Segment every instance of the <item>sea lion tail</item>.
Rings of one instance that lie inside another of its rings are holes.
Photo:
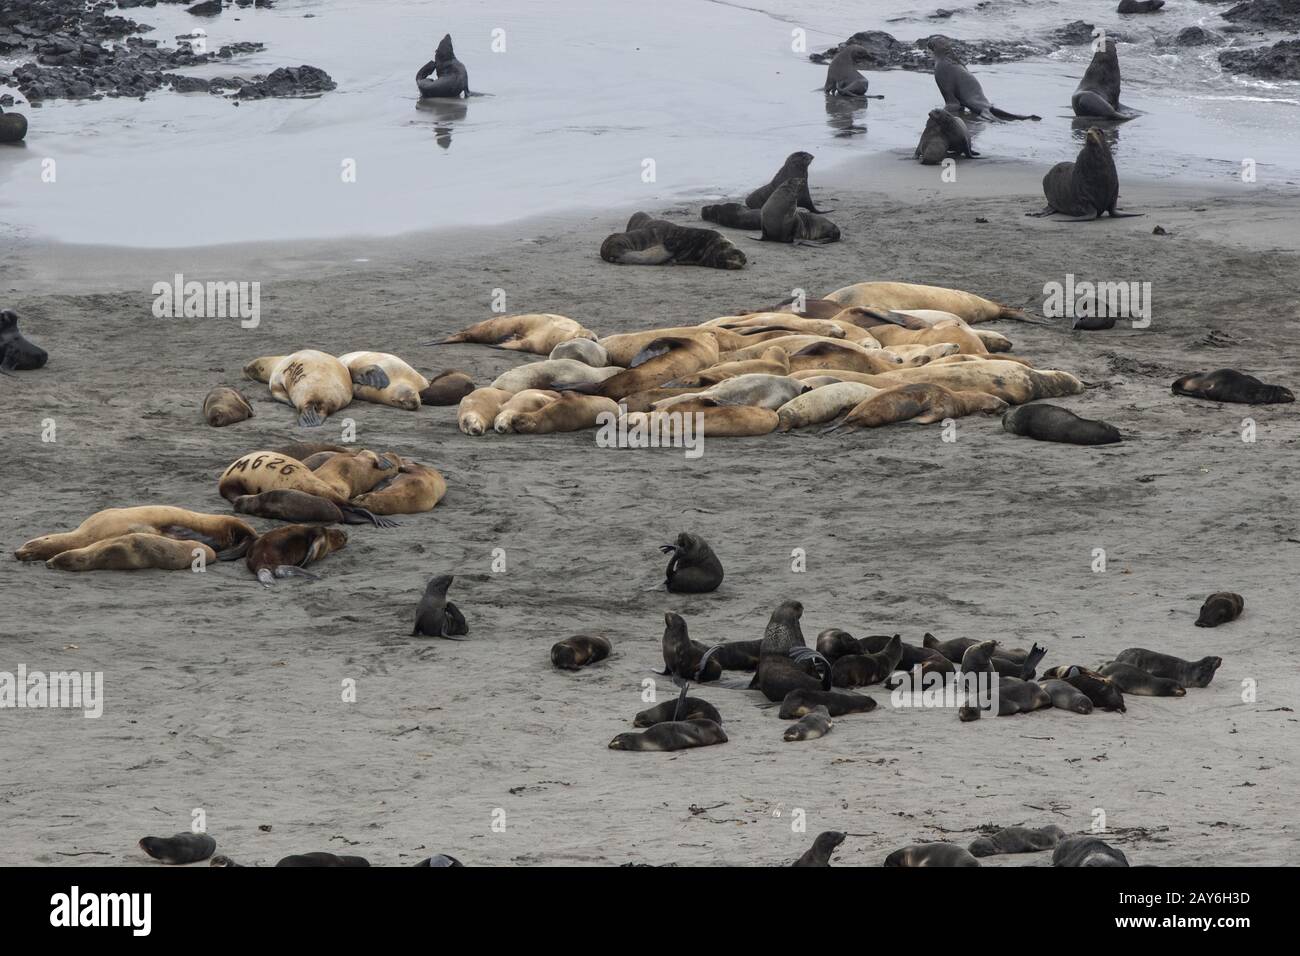
[[[1023,115],[1011,113],[1000,109],[996,107],[990,107],[990,111],[994,117],[1005,120],[1026,120],[1041,121],[1041,117],[1035,114]]]

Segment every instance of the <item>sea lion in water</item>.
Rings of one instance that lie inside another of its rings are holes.
[[[1092,670],[1075,665],[1056,667],[1049,669],[1042,675],[1045,680],[1063,680],[1088,696],[1094,705],[1108,711],[1126,712],[1126,708],[1122,692],[1114,681]]]
[[[665,573],[667,591],[677,593],[705,593],[715,591],[722,582],[724,573],[721,563],[707,542],[701,536],[681,531],[673,544],[659,546],[663,554],[672,554]]]
[[[447,601],[446,596],[454,575],[437,575],[429,581],[417,608],[412,636],[422,636],[455,638],[469,633],[466,619],[454,603]]]
[[[167,838],[148,836],[140,840],[138,844],[145,853],[152,858],[169,865],[181,865],[204,861],[213,855],[216,848],[216,841],[206,833],[183,832]]]
[[[1084,144],[1074,162],[1061,162],[1052,167],[1044,177],[1042,187],[1048,205],[1043,211],[1027,214],[1040,217],[1058,213],[1077,217],[1074,221],[1099,218],[1107,212],[1113,219],[1143,215],[1138,213],[1119,213],[1116,208],[1119,194],[1118,174],[1109,146],[1100,128],[1092,127],[1087,132]]]
[[[1072,109],[1077,117],[1094,117],[1115,120],[1126,120],[1133,118],[1133,113],[1119,102],[1121,82],[1116,43],[1107,38],[1094,48],[1094,55],[1071,99]]]
[[[919,159],[922,165],[937,165],[951,154],[973,158],[980,156],[973,148],[969,131],[963,120],[944,109],[935,108],[929,112],[927,121],[913,157]]]
[[[364,509],[364,513],[371,515],[374,523],[382,527],[393,526],[395,522],[385,522],[374,520],[373,516],[422,513],[432,510],[446,493],[446,482],[440,472],[433,468],[411,461],[403,461],[397,474],[384,479],[370,491],[356,496],[352,501],[352,509]]]
[[[1122,662],[1111,662],[1102,666],[1099,673],[1103,676],[1113,680],[1123,693],[1141,696],[1158,696],[1181,697],[1186,696],[1186,689],[1175,680],[1158,677],[1134,665]]]
[[[880,682],[896,669],[902,654],[902,643],[900,635],[894,635],[883,651],[876,653],[853,653],[841,656],[832,665],[831,678],[834,687],[852,687],[865,686]]]
[[[1232,592],[1216,592],[1208,597],[1203,604],[1195,625],[1199,627],[1215,627],[1236,619],[1244,609],[1244,598],[1239,594]]]
[[[203,413],[208,425],[215,427],[222,427],[251,418],[254,414],[252,408],[240,392],[233,388],[223,386],[212,389],[205,398],[203,404]]]
[[[1220,402],[1251,404],[1291,403],[1295,401],[1294,394],[1287,388],[1275,385],[1267,385],[1253,376],[1225,367],[1209,373],[1194,373],[1180,377],[1172,385],[1172,394]]]
[[[479,322],[430,345],[464,344],[468,343],[489,345],[503,350],[520,351],[548,356],[559,344],[576,339],[596,340],[596,334],[575,320],[559,314],[539,313],[528,313],[496,317]]]
[[[887,867],[963,867],[980,866],[979,862],[968,850],[955,844],[936,842],[908,846],[890,853],[886,858],[883,865]]]
[[[1003,429],[1012,434],[1029,437],[1039,440],[1084,445],[1096,445],[1121,442],[1121,435],[1116,427],[1104,422],[1082,418],[1064,408],[1049,404],[1026,404],[1009,409],[1002,416]]]
[[[18,316],[13,310],[0,310],[0,372],[9,372],[17,370],[35,370],[45,366],[49,356],[44,350],[27,340],[18,329]]]
[[[577,635],[565,639],[553,645],[550,651],[550,660],[556,668],[576,671],[589,664],[595,663],[608,657],[612,649],[610,641],[603,637],[591,635]]]
[[[717,723],[706,719],[660,722],[639,733],[624,733],[617,735],[607,746],[614,750],[665,752],[724,743],[728,741],[727,735]]]
[[[945,37],[936,37],[927,44],[934,60],[933,75],[948,111],[957,112],[963,108],[981,117],[1009,120],[1041,120],[1040,116],[1013,114],[993,106],[986,97],[979,82],[956,57],[949,40]]]
[[[370,863],[364,858],[357,856],[342,856],[327,852],[309,852],[311,853],[290,855],[278,860],[275,867],[302,868],[343,867],[349,868],[369,867]]]
[[[236,513],[252,515],[297,523],[350,524],[371,523],[371,519],[364,516],[360,511],[350,508],[345,511],[329,499],[292,489],[276,489],[258,494],[237,496],[231,503]]]
[[[1052,865],[1056,867],[1129,867],[1126,856],[1122,851],[1110,846],[1097,837],[1084,835],[1066,838],[1057,846],[1052,859]]]
[[[577,431],[596,427],[600,422],[602,416],[608,416],[608,421],[616,421],[620,413],[620,406],[611,398],[593,395],[586,395],[571,391],[564,391],[559,398],[534,411],[525,411],[514,416],[513,429],[516,434],[547,434]]]
[[[417,88],[421,98],[453,98],[470,95],[467,68],[455,56],[451,37],[449,33],[441,39],[436,49],[434,58],[418,70],[416,77]],[[437,78],[429,78],[434,74]]]
[[[283,357],[271,370],[269,382],[272,397],[278,401],[294,406],[299,412],[297,424],[301,427],[316,427],[322,425],[327,417],[351,403],[353,395],[353,384],[351,373],[336,357],[317,350],[307,349]]]
[[[784,741],[791,742],[817,739],[830,732],[834,724],[827,708],[823,706],[818,706],[808,710],[797,722],[786,728],[783,737]]]
[[[202,557],[204,564],[217,561],[216,551],[206,544],[191,540],[183,540],[152,533],[131,533],[101,540],[81,548],[62,551],[46,561],[46,566],[52,569],[71,571],[159,569],[166,570],[183,570],[192,567],[196,558]]]
[[[826,298],[845,307],[861,307],[884,310],[933,310],[952,313],[968,323],[973,324],[1001,319],[1024,319],[1022,310],[998,303],[968,292],[940,287],[908,283],[883,281],[879,282],[862,282],[840,288],[828,294]]]
[[[86,519],[74,531],[40,536],[21,545],[14,554],[19,561],[47,560],[65,551],[84,548],[97,542],[133,533],[155,534],[184,541],[197,541],[215,550],[218,560],[233,560],[243,555],[251,542],[258,537],[256,530],[246,522],[233,516],[205,514],[168,506],[141,506],[103,510]]]
[[[846,44],[840,47],[828,65],[826,79],[821,92],[831,95],[866,97],[869,87],[869,81],[857,69],[857,63],[870,64],[870,56],[864,48],[851,44]]]
[[[1141,648],[1129,648],[1119,653],[1114,660],[1135,666],[1155,676],[1172,680],[1185,687],[1203,688],[1210,684],[1217,670],[1222,664],[1222,657],[1208,656],[1194,662]]]
[[[798,601],[786,600],[772,613],[760,646],[760,657],[754,684],[770,701],[780,702],[793,690],[830,690],[829,673],[822,679],[813,676],[801,667],[790,655],[792,649],[808,647],[798,624],[804,607]]]
[[[812,154],[803,151],[799,151],[789,155],[780,169],[767,184],[753,191],[746,197],[745,205],[752,209],[761,209],[773,191],[792,178],[800,178],[804,181],[796,201],[799,207],[813,213],[822,214],[831,211],[816,208],[811,199],[808,186],[808,168],[814,158]]]
[[[1054,707],[1085,715],[1092,713],[1094,706],[1090,698],[1084,693],[1065,681],[1057,679],[1050,679],[1041,682],[1040,687],[1050,695]]]
[[[952,391],[940,385],[925,382],[888,388],[866,399],[850,410],[842,421],[828,430],[844,427],[875,427],[905,421],[927,424],[977,413],[992,414],[1006,408],[1006,402],[994,396],[974,391]]]
[[[705,719],[720,725],[723,720],[714,706],[699,698],[688,696],[684,698],[675,697],[636,714],[633,721],[635,727],[643,728],[680,719],[684,720]],[[677,717],[679,704],[682,712]]]
[[[791,719],[800,717],[818,708],[825,708],[831,717],[839,717],[848,714],[870,712],[876,708],[877,702],[870,696],[845,692],[816,690],[804,688],[797,688],[789,692],[782,701],[779,713],[780,719]]]
[[[476,389],[461,399],[458,408],[458,428],[462,433],[473,436],[483,435],[491,429],[493,423],[501,408],[514,393],[504,389],[493,387],[484,387]]]
[[[346,533],[337,528],[308,525],[288,525],[263,534],[250,545],[246,559],[248,568],[266,588],[271,587],[276,579],[299,575],[315,581],[316,576],[303,570],[308,565],[345,546],[348,539]]]
[[[969,845],[968,850],[974,857],[985,857],[995,855],[1035,852],[1053,848],[1065,837],[1064,830],[1054,825],[1050,825],[1040,828],[1031,828],[1015,826],[1002,829],[991,835],[977,838]]]
[[[7,113],[0,107],[0,143],[14,143],[21,142],[25,137],[28,127],[28,121],[23,114],[11,112]]]
[[[817,836],[812,847],[803,854],[795,863],[791,864],[792,867],[829,867],[832,854],[846,838],[846,834],[838,831],[825,831]]]
[[[665,667],[662,675],[669,675],[684,681],[708,682],[719,680],[723,668],[716,658],[711,658],[705,663],[703,673],[699,673],[701,662],[709,648],[690,638],[685,620],[675,612],[665,612],[665,629],[661,643]]]
[[[420,394],[421,403],[428,406],[446,406],[458,404],[461,399],[475,390],[474,382],[467,374],[458,370],[447,370],[439,373],[430,380],[428,385]]]
[[[716,230],[680,226],[665,220],[657,220],[640,211],[631,217],[624,232],[611,234],[603,242],[600,249],[600,257],[610,263],[636,265],[683,264],[722,269],[742,269],[747,261],[745,254]]]
[[[787,180],[772,191],[760,210],[761,240],[788,243],[798,242],[827,243],[840,241],[840,228],[824,216],[813,213],[800,211],[797,206],[801,195],[807,192],[806,180],[797,176]]]

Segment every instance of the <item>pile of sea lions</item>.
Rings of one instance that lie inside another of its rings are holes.
[[[224,855],[215,855],[216,840],[207,833],[186,831],[167,837],[147,836],[138,841],[138,845],[150,858],[167,865],[187,865],[208,860],[211,867],[237,867],[243,865]],[[291,855],[280,859],[274,866],[297,868],[368,867],[371,863],[361,856],[341,855],[318,851]],[[460,867],[465,865],[454,857],[444,854],[435,854],[413,865],[419,867]]]

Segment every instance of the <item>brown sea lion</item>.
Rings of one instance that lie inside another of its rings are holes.
[[[162,569],[167,570],[182,570],[192,568],[196,558],[201,557],[204,563],[217,561],[216,552],[206,544],[191,540],[183,540],[152,533],[130,533],[101,540],[81,548],[62,551],[44,562],[48,568],[70,571]]]
[[[470,343],[484,344],[507,350],[530,352],[546,356],[560,343],[574,338],[597,339],[596,334],[576,321],[563,315],[530,313],[492,318],[475,324],[431,345]]]
[[[602,382],[624,371],[621,367],[613,366],[596,368],[572,359],[545,360],[527,363],[504,372],[492,382],[491,387],[502,389],[514,394],[527,390],[558,390],[566,388],[581,388],[591,391]]]
[[[735,406],[718,404],[709,399],[695,399],[674,406],[668,410],[645,413],[638,419],[638,413],[627,413],[628,427],[632,429],[643,417],[647,428],[671,431],[682,415],[700,415],[700,433],[710,438],[733,437],[746,437],[768,434],[775,430],[779,420],[775,410],[756,406]]]
[[[585,666],[607,658],[612,650],[610,641],[604,637],[589,635],[577,635],[565,639],[553,645],[550,651],[551,662],[557,669],[578,670]]]
[[[429,406],[443,406],[456,405],[466,396],[475,390],[474,382],[467,374],[458,370],[447,370],[439,373],[429,380],[429,384],[420,394],[422,404]]]
[[[987,355],[988,352],[981,338],[970,328],[963,324],[953,324],[932,325],[920,330],[913,330],[891,325],[878,326],[872,330],[872,335],[882,346],[956,344],[961,354]]]
[[[1203,688],[1209,685],[1224,660],[1216,656],[1207,656],[1195,662],[1141,648],[1129,648],[1119,653],[1114,660],[1130,664],[1156,676],[1173,680],[1185,687]]]
[[[263,449],[246,454],[231,464],[223,473],[219,482],[219,492],[228,502],[244,495],[256,495],[266,491],[281,489],[296,490],[327,499],[340,506],[347,505],[353,496],[366,490],[397,471],[401,461],[380,457],[371,452],[337,454],[314,472],[302,462]]]
[[[1240,616],[1244,609],[1244,599],[1241,595],[1234,592],[1217,592],[1210,595],[1203,604],[1195,625],[1199,627],[1215,627],[1233,620]]]
[[[790,360],[788,354],[780,348],[771,348],[764,352],[761,358],[734,362],[719,363],[674,381],[673,387],[697,387],[706,388],[727,379],[749,374],[764,374],[785,375],[790,372]]]
[[[882,390],[870,386],[854,382],[838,382],[816,388],[792,399],[778,408],[779,430],[783,431],[831,421]]]
[[[561,397],[535,411],[518,413],[513,419],[513,430],[518,434],[544,434],[575,431],[597,427],[601,415],[610,416],[609,421],[616,421],[620,413],[620,407],[614,399],[571,392],[563,392]]]
[[[216,387],[206,395],[203,405],[203,414],[208,424],[214,427],[222,427],[254,417],[252,407],[238,390],[228,387]]]
[[[514,394],[504,389],[485,387],[476,389],[461,399],[458,409],[458,426],[460,431],[466,435],[481,436],[491,429],[494,421],[504,403]]]
[[[791,867],[830,867],[830,857],[846,837],[846,833],[835,831],[827,831],[818,835],[812,847],[806,851]]]
[[[1006,409],[1006,403],[1000,399],[982,392],[966,391],[951,391],[939,385],[927,384],[915,384],[890,388],[868,398],[850,410],[840,424],[832,427],[876,427],[897,422],[910,421],[926,424],[977,413],[991,414]]]
[[[21,561],[46,560],[65,551],[82,548],[99,541],[133,533],[157,534],[185,541],[196,541],[213,548],[220,560],[231,560],[242,555],[247,547],[257,536],[256,530],[245,521],[231,516],[200,513],[168,506],[140,506],[102,510],[86,519],[73,531],[42,536],[29,541],[17,549],[14,556]]]
[[[275,579],[295,575],[315,580],[316,576],[303,570],[308,565],[345,546],[348,540],[346,533],[339,529],[308,525],[291,525],[274,529],[259,537],[249,548],[246,563],[249,569],[265,587],[271,587]]]
[[[895,384],[928,383],[942,386],[952,391],[977,391],[992,395],[1010,404],[1020,404],[1038,399],[1080,394],[1085,390],[1084,384],[1070,373],[1057,370],[1041,370],[1001,358],[948,364],[944,359],[916,368],[903,369],[882,373],[868,384],[881,385],[887,382]]]
[[[683,720],[706,719],[720,725],[723,721],[715,707],[702,699],[688,696],[683,699],[676,696],[635,715],[633,725],[642,728],[679,719]],[[681,716],[677,717],[679,702],[681,706]]]
[[[438,470],[404,459],[397,474],[385,478],[370,491],[356,496],[351,503],[354,508],[360,508],[374,515],[418,514],[432,510],[446,493],[446,481]]]
[[[705,666],[703,674],[696,673],[708,647],[690,638],[685,620],[677,614],[668,611],[665,615],[665,629],[662,640],[662,649],[665,665],[664,676],[672,676],[684,681],[708,682],[717,680],[721,677],[722,669],[717,659],[710,659]]]
[[[803,178],[804,183],[797,197],[797,203],[802,208],[818,214],[830,211],[817,209],[811,199],[807,184],[809,164],[814,160],[813,155],[804,151],[799,151],[789,155],[780,169],[766,185],[755,190],[746,197],[745,205],[753,209],[761,209],[774,191],[791,178]]]
[[[655,220],[643,212],[637,212],[629,221],[626,231],[612,234],[605,239],[600,248],[600,257],[610,263],[636,265],[683,264],[730,270],[743,268],[747,261],[745,254],[717,231],[680,226],[665,220]]]
[[[706,335],[689,337],[667,336],[652,340],[633,358],[627,369],[606,379],[590,390],[594,394],[616,399],[677,380],[705,368],[718,364],[719,354],[716,338]]]
[[[927,843],[908,846],[890,853],[883,862],[885,867],[965,867],[980,866],[979,861],[964,848],[951,843]]]

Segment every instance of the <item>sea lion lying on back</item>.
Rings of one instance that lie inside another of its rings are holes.
[[[1027,215],[1039,217],[1059,213],[1082,218],[1100,218],[1104,212],[1115,218],[1134,217],[1142,214],[1119,213],[1116,208],[1119,194],[1118,174],[1109,146],[1100,128],[1093,127],[1087,131],[1084,145],[1074,162],[1061,162],[1052,167],[1044,177],[1042,187],[1047,203],[1045,210]]]
[[[610,263],[640,265],[683,264],[722,269],[742,269],[747,261],[745,254],[719,233],[714,230],[685,227],[663,220],[653,219],[643,211],[631,216],[625,232],[610,234],[600,247],[600,257]]]

